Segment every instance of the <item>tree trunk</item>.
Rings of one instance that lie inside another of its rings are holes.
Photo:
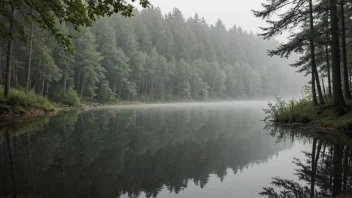
[[[322,141],[319,141],[317,149],[317,150],[315,153],[316,147],[316,142],[319,140],[315,139],[313,140],[312,153],[312,161],[311,170],[312,168],[311,179],[310,198],[314,198],[316,176],[317,166],[321,149],[322,147]]]
[[[329,45],[325,44],[325,50],[326,62],[328,81],[328,94],[330,98],[332,95],[331,80],[330,65],[329,55],[328,46]],[[327,34],[327,38],[329,41],[329,37],[327,32],[326,36]]]
[[[313,15],[313,11],[312,0],[309,0],[309,9],[310,27],[310,34],[309,38],[311,57],[311,63],[312,71],[315,76],[315,78],[317,85],[317,89],[319,97],[319,100],[320,104],[325,104],[321,89],[318,72],[317,70],[315,54],[315,50],[314,35],[314,26]]]
[[[102,80],[101,85],[101,99],[104,100],[105,100],[104,95],[104,83]]]
[[[343,149],[340,144],[336,144],[334,145],[333,164],[333,185],[332,196],[334,197],[340,194],[341,193],[342,177],[342,165]]]
[[[66,67],[64,77],[63,88],[63,92],[64,96],[66,96],[66,92],[67,80],[68,66],[66,61]]]
[[[311,169],[311,180],[310,184],[311,182],[310,193],[310,198],[314,198],[314,194],[315,178],[315,155],[316,145],[317,139],[315,139],[317,138],[313,139],[312,152]]]
[[[32,161],[31,156],[32,158],[31,151],[31,144],[30,137],[30,133],[27,129],[27,138],[28,148],[27,146],[28,152],[28,163],[30,164],[28,164],[30,171],[30,175],[31,191],[33,195],[34,192],[34,187],[33,174],[32,165]]]
[[[43,77],[42,82],[41,95],[44,96],[45,80],[45,78],[43,75],[42,79]]]
[[[50,85],[49,80],[46,84],[46,88],[45,95],[48,96],[49,94],[49,87]]]
[[[343,65],[344,71],[343,69],[344,85],[344,91],[346,99],[350,99],[352,98],[349,85],[348,70],[347,61],[346,42],[346,30],[345,25],[344,6],[344,0],[342,0],[340,6],[341,14],[342,38],[342,43],[343,61]]]
[[[148,82],[146,78],[145,81],[145,86],[144,95],[147,96],[148,90]]]
[[[348,145],[346,145],[345,148],[343,166],[344,166],[343,175],[343,192],[344,194],[347,193],[347,182],[349,167],[348,169],[349,156],[350,154],[349,153],[350,149]]]
[[[83,78],[81,90],[80,94],[80,98],[82,98],[83,93],[85,84],[85,74],[83,74]]]
[[[333,171],[332,173],[333,169],[333,146],[330,146],[330,150],[329,161],[329,168],[330,172],[329,183],[329,188],[332,193],[333,190],[332,184],[333,182]]]
[[[317,88],[319,99],[319,101],[321,105],[324,104],[325,104],[324,97],[322,92],[322,88],[321,88],[319,75],[316,66],[315,68],[315,76]]]
[[[118,84],[118,78],[116,75],[115,84],[114,82],[113,92],[116,97],[116,92]]]
[[[8,37],[9,35],[8,42],[7,61],[6,68],[5,83],[4,94],[6,98],[9,94],[11,77],[11,64],[12,58],[13,44],[14,22],[13,22],[15,15],[15,9],[12,5],[10,16],[11,14],[11,18],[9,21],[9,28]]]
[[[2,68],[2,54],[3,56],[2,51],[2,42],[0,42],[0,80],[1,78],[0,82],[0,84],[3,77]]]
[[[14,159],[13,155],[11,142],[10,137],[8,130],[5,131],[6,140],[8,151],[9,158],[11,171],[11,175],[13,186],[13,197],[16,197],[15,192],[16,194],[16,187],[15,176],[15,172],[14,167],[15,169],[14,163]]]
[[[351,71],[351,67],[349,70],[349,79],[350,87],[352,87],[352,76],[350,75],[352,75]]]
[[[30,79],[31,67],[32,55],[32,51],[33,35],[33,18],[31,22],[30,35],[29,52],[28,62],[27,71],[26,89],[26,93],[30,92],[29,91],[30,85]]]
[[[118,85],[117,92],[117,93],[119,97],[120,99],[122,95],[123,86],[122,88],[123,85],[121,81]]]
[[[80,70],[78,73],[77,87],[77,91],[80,90],[80,82],[81,78],[80,80],[81,72]]]
[[[40,67],[41,61],[39,58],[38,62],[38,66],[37,64],[36,71],[37,75],[35,76],[38,78],[35,78],[35,82],[34,89],[36,93],[40,93],[39,86],[40,80],[39,82],[40,78],[40,73],[39,69]]]
[[[340,56],[338,28],[337,4],[337,0],[330,0],[330,6],[331,26],[332,44],[331,48],[332,54],[332,66],[333,88],[333,104],[335,108],[336,113],[341,114],[342,114],[346,112],[346,105],[345,101],[343,97],[341,85]]]
[[[151,88],[149,96],[150,99],[151,97],[151,100],[154,100],[154,93],[153,95],[154,91],[154,80],[152,80]]]
[[[313,72],[313,71],[311,72],[312,78],[311,82],[312,90],[312,95],[313,103],[314,105],[318,105],[317,99],[316,96],[315,80],[315,76]]]
[[[329,161],[329,156],[330,155],[326,154],[326,149],[327,145],[325,143],[324,145],[322,155],[322,161],[325,166],[324,165],[325,170],[328,170],[329,166],[328,159]],[[328,175],[329,173],[328,171],[324,171],[326,172],[322,175],[326,178],[326,183],[325,181],[322,189],[324,190],[323,193],[324,194],[328,194],[329,183],[327,182],[329,182],[328,177],[329,179]]]
[[[323,93],[326,99],[326,92],[324,80],[323,76],[321,77],[322,81],[322,85]]]
[[[5,148],[4,150],[5,145],[3,142],[1,145],[0,143],[0,148],[1,152],[0,157],[1,162],[0,163],[1,164],[0,169],[1,170],[0,173],[1,175],[5,175],[5,158],[4,160],[5,152]],[[5,186],[5,177],[2,177],[0,185],[1,186],[0,189],[1,192],[4,192],[5,189],[2,187]]]
[[[316,171],[319,158],[322,146],[322,141],[319,141],[317,149],[317,151],[315,159],[315,171]]]
[[[15,52],[12,57],[13,58],[12,62],[13,66],[12,65],[13,73],[12,71],[14,82],[15,80],[15,86],[13,87],[18,88],[18,71],[17,62],[14,57],[15,57]]]

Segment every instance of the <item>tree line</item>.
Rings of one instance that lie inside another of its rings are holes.
[[[71,15],[64,17],[57,16],[55,10],[48,11],[48,18],[53,19],[49,25],[38,15],[42,12],[29,7],[32,13],[28,16],[23,14],[8,17],[10,6],[4,6],[6,13],[2,13],[1,19],[9,22],[0,24],[7,28],[2,29],[2,34],[8,34],[11,38],[6,38],[1,41],[0,56],[1,82],[5,86],[4,95],[8,94],[10,87],[23,88],[27,92],[31,90],[55,100],[60,100],[66,97],[76,97],[102,101],[117,99],[150,101],[159,100],[167,101],[178,100],[232,99],[255,98],[272,96],[278,93],[288,95],[292,90],[296,91],[300,82],[294,82],[293,77],[282,65],[288,65],[289,61],[284,59],[267,57],[266,49],[275,47],[280,44],[276,41],[266,41],[235,26],[228,29],[220,19],[214,25],[210,25],[202,18],[197,15],[186,19],[180,10],[176,9],[164,15],[160,9],[152,6],[141,11],[133,10],[121,11],[122,15],[114,14],[103,9],[99,12],[95,10],[105,6],[93,5],[85,9],[93,13],[93,20],[88,13],[86,24],[79,18],[70,20]],[[141,1],[141,5],[148,5],[145,1]],[[20,12],[22,7],[11,6],[17,8]],[[12,42],[11,48],[5,45]],[[78,12],[72,10],[74,17]],[[10,58],[8,52],[12,52]]]
[[[277,55],[283,57],[288,57],[293,53],[297,53],[301,55],[299,59],[290,66],[299,68],[299,71],[311,76],[311,84],[312,100],[315,105],[322,105],[326,103],[328,98],[332,98],[335,109],[337,113],[342,114],[348,111],[348,107],[345,100],[351,100],[351,69],[349,59],[351,51],[350,48],[351,8],[352,2],[347,0],[320,0],[316,1],[308,0],[296,0],[292,1],[286,0],[281,0],[277,1],[271,1],[263,4],[263,9],[258,11],[253,11],[255,16],[262,18],[267,20],[269,26],[262,28],[263,32],[261,36],[268,39],[273,37],[287,30],[289,32],[288,41],[280,46],[269,51],[269,55]],[[327,89],[324,84],[327,78]],[[277,16],[274,20],[273,16]]]

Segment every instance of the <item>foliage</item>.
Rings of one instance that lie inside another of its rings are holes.
[[[314,114],[316,110],[315,109],[307,98],[305,98],[298,100],[292,99],[287,102],[284,100],[280,98],[276,97],[276,99],[274,103],[270,102],[268,104],[269,108],[263,110],[266,114],[265,120],[268,120],[279,123],[305,123],[310,122],[312,118],[312,114]]]
[[[325,99],[324,95],[332,96],[335,112],[338,116],[349,112],[345,100],[351,99],[350,86],[350,76],[347,58],[347,51],[351,51],[351,47],[346,47],[346,43],[350,40],[350,35],[346,34],[349,28],[345,25],[351,23],[351,15],[344,10],[350,11],[351,7],[347,2],[334,0],[329,1],[325,0],[313,1],[314,0],[302,1],[276,0],[278,1],[268,1],[262,4],[262,9],[253,11],[254,15],[267,21],[267,27],[262,27],[263,32],[260,35],[267,39],[269,39],[281,34],[286,30],[289,35],[287,38],[288,41],[273,49],[269,49],[269,55],[272,56],[288,57],[293,54],[299,54],[300,58],[294,63],[290,65],[299,68],[298,72],[303,72],[307,75],[310,74],[311,78],[311,93],[313,105],[325,105]],[[328,84],[328,94],[325,93],[324,80],[327,76]],[[317,99],[316,92],[319,97],[319,104]],[[343,65],[343,71],[341,71],[341,65]]]
[[[79,106],[80,104],[80,100],[78,94],[73,88],[74,87],[70,86],[66,89],[66,93],[64,95],[63,91],[61,91],[59,96],[55,96],[57,97],[59,102],[61,102],[65,105],[74,106]]]
[[[25,91],[20,89],[12,89],[10,92],[8,97],[6,98],[2,95],[0,95],[0,111],[3,112],[10,112],[12,111],[21,113],[25,113],[33,109],[39,109],[47,111],[53,109],[53,105],[49,102],[47,98],[39,95],[35,93],[32,91],[28,93],[25,93]],[[3,90],[1,89],[0,89],[1,92]]]
[[[50,100],[72,104],[61,97],[71,87],[76,91],[80,99],[84,98],[96,102],[103,102],[115,100],[168,101],[202,100],[213,99],[254,99],[264,97],[270,97],[275,94],[286,95],[297,92],[300,86],[305,81],[292,81],[296,77],[281,65],[288,65],[289,60],[267,57],[266,49],[280,45],[277,41],[265,41],[237,27],[226,28],[224,24],[220,19],[215,25],[209,25],[197,15],[186,20],[180,10],[176,9],[169,13],[164,15],[159,8],[152,7],[144,10],[133,10],[134,17],[128,18],[116,14],[109,17],[102,17],[93,22],[91,27],[82,27],[79,32],[69,23],[62,22],[58,28],[59,32],[74,36],[73,43],[74,55],[67,53],[63,47],[57,43],[55,37],[48,35],[38,24],[34,23],[33,30],[33,49],[30,74],[29,89],[39,94],[47,96]],[[19,38],[15,36],[14,40],[12,77],[10,84],[17,87],[26,87],[27,68],[29,52],[26,44],[17,42]],[[23,20],[25,32],[29,32],[32,27]],[[0,45],[0,52],[7,51],[6,45]],[[1,53],[1,62],[6,62],[5,53]]]
[[[297,101],[293,99],[287,102],[284,99],[276,98],[275,102],[268,102],[268,108],[263,110],[266,114],[265,121],[270,121],[276,123],[284,124],[299,123],[310,123],[310,125],[317,127],[329,127],[340,130],[348,130],[352,129],[352,114],[350,113],[341,116],[336,114],[331,100],[326,100],[329,102],[323,106],[313,106],[309,98],[305,97]],[[352,105],[351,101],[348,101],[348,107],[351,109]]]
[[[274,187],[281,189],[281,188],[285,189],[277,193],[274,188],[270,187],[265,187],[263,188],[263,192],[259,193],[262,197],[263,196],[270,198],[282,198],[305,197],[309,197],[310,193],[310,189],[306,186],[302,186],[298,183],[292,180],[283,179],[278,177],[275,177],[271,183]]]
[[[5,19],[0,21],[0,27],[2,28],[6,27],[6,23],[14,23],[16,28],[19,33],[22,40],[27,40],[27,35],[25,31],[25,27],[21,20],[27,21],[32,20],[36,22],[41,29],[49,32],[60,44],[63,48],[72,53],[73,51],[73,47],[71,41],[72,35],[61,31],[60,24],[68,22],[76,31],[83,27],[91,26],[96,19],[105,16],[109,16],[115,13],[121,13],[124,17],[129,17],[133,15],[133,5],[124,1],[98,1],[92,0],[84,1],[80,0],[70,1],[48,0],[33,0],[29,1],[15,0],[3,0],[0,4],[0,15]],[[149,6],[149,0],[140,0],[139,2],[141,6],[145,8]],[[10,13],[13,9],[18,16],[16,17]],[[9,36],[13,38],[6,38],[9,39],[13,39],[14,34]],[[133,3],[136,0],[132,0]]]
[[[62,90],[66,87],[73,86],[80,98],[84,97],[92,100],[105,101],[114,99],[152,101],[181,100],[230,99],[255,98],[271,96],[279,92],[284,95],[297,90],[298,85],[287,81],[292,78],[280,65],[287,65],[288,61],[278,58],[270,58],[266,56],[266,48],[278,45],[277,41],[264,41],[236,27],[227,30],[220,19],[215,26],[210,26],[196,15],[185,21],[180,10],[176,9],[164,17],[159,8],[151,8],[143,11],[134,10],[134,18],[126,18],[117,15],[97,20],[91,28],[82,28],[80,32],[76,32],[68,25],[64,24],[60,25],[61,31],[70,33],[75,36],[74,47],[77,53],[73,56],[68,54],[50,37],[40,37],[35,39],[33,45],[32,77],[31,86],[37,92],[47,94],[54,99],[55,95],[50,91],[57,90]],[[26,57],[28,52],[21,44],[15,47],[15,59],[19,61],[20,66],[25,67],[26,59],[22,59],[20,55]],[[23,69],[14,74],[19,78],[22,86]],[[38,27],[34,27],[35,35],[43,34]]]

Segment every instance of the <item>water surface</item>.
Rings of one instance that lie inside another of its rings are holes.
[[[74,196],[79,197],[155,197],[166,198],[175,197],[190,198],[265,197],[265,192],[271,196],[282,191],[289,191],[287,183],[297,187],[291,193],[309,198],[314,191],[314,197],[341,192],[349,192],[349,143],[347,138],[324,136],[313,133],[304,133],[293,128],[268,127],[261,121],[264,117],[262,109],[266,106],[265,102],[254,102],[198,103],[158,105],[144,105],[109,107],[80,111],[63,112],[53,117],[41,117],[3,125],[0,137],[0,180],[0,194],[24,196],[30,195],[52,197]]]

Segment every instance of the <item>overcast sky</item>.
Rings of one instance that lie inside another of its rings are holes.
[[[254,17],[251,11],[252,9],[256,10],[261,9],[261,3],[266,1],[264,0],[149,0],[155,6],[159,6],[164,13],[168,13],[175,7],[179,8],[182,12],[186,18],[192,16],[196,13],[205,18],[208,23],[213,24],[220,18],[225,24],[229,28],[234,25],[241,26],[244,30],[255,33],[259,33],[260,31],[259,26],[265,26],[265,21],[263,21],[259,18]]]

